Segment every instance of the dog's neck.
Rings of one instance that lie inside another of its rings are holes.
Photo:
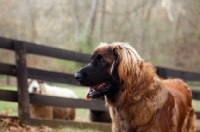
[[[151,89],[156,87],[150,85],[154,85],[155,80],[158,78],[156,74],[155,68],[149,63],[144,63],[141,69],[139,76],[135,77],[130,77],[131,79],[125,83],[121,85],[119,85],[113,86],[114,91],[113,91],[109,94],[105,97],[107,97],[107,101],[110,105],[117,106],[121,106],[124,104],[132,104],[137,103],[141,98],[151,95],[148,93],[155,89]]]
[[[160,90],[165,86],[161,87],[157,87],[158,85],[162,85],[159,78],[155,76],[154,79],[155,83],[151,85],[149,85],[149,90],[148,90],[144,92],[140,96],[135,94],[137,97],[135,98],[124,93],[126,91],[119,91],[120,98],[116,98],[118,97],[112,98],[114,100],[110,100],[109,96],[106,97],[106,104],[109,108],[109,109],[112,119],[114,116],[116,123],[117,121],[120,126],[120,130],[124,130],[126,128],[127,131],[139,128],[141,126],[146,125],[150,122],[154,122],[154,120],[153,116],[156,116],[157,111],[161,108],[163,107],[163,102],[166,102],[167,98],[165,98],[168,93],[166,89],[164,90],[165,89]],[[122,120],[125,118],[131,118],[127,120]],[[128,125],[126,124],[132,123],[135,125]],[[126,126],[131,126],[134,128],[129,128]],[[128,121],[132,120],[132,122],[124,122],[130,120]]]
[[[111,115],[114,113],[115,115],[115,119],[117,115],[117,119],[120,123],[121,120],[122,127],[130,122],[123,122],[123,118],[126,118],[131,115],[133,119],[129,120],[134,120],[135,128],[139,127],[137,126],[145,125],[145,123],[150,122],[152,119],[152,115],[156,114],[156,111],[162,106],[166,99],[162,98],[167,96],[163,95],[168,93],[167,92],[166,90],[161,90],[160,86],[159,88],[158,86],[162,85],[158,76],[156,75],[155,70],[152,66],[147,64],[143,68],[139,77],[137,77],[141,79],[136,80],[132,80],[132,87],[126,87],[130,85],[126,85],[125,84],[126,88],[123,87],[119,88],[118,92],[113,95],[115,96],[111,96],[107,95],[106,98],[106,102],[108,107],[109,107]],[[133,110],[131,111],[127,111],[131,109]],[[159,96],[154,96],[157,94]],[[143,119],[142,123],[141,119]]]

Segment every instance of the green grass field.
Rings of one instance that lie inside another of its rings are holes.
[[[17,107],[17,103],[2,101],[0,101],[0,114],[6,114],[14,116],[17,116],[18,114]],[[77,109],[76,113],[76,117],[75,119],[76,121],[89,122],[88,113],[89,112],[88,109]],[[86,94],[87,90],[87,88],[80,87],[76,87],[69,85],[61,85],[61,87],[66,87],[72,90],[76,93],[79,98],[81,98],[85,99]],[[55,131],[58,132],[62,131],[63,132],[94,132],[98,132],[98,130],[85,129],[73,128],[55,128]],[[196,100],[193,100],[193,105],[196,111],[200,111],[200,101]],[[0,86],[0,89],[2,89],[16,91],[16,87],[6,86]]]

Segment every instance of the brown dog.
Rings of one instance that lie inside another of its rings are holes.
[[[179,79],[175,79],[161,80],[156,74],[156,70],[150,63],[146,63],[130,45],[124,43],[116,42],[117,43],[108,44],[102,43],[96,48],[92,56],[90,63],[75,74],[76,79],[81,85],[90,86],[87,96],[89,98],[97,98],[106,95],[106,103],[109,109],[112,120],[112,131],[115,132],[194,132],[195,126],[195,117],[194,110],[192,106],[192,94],[186,83]]]

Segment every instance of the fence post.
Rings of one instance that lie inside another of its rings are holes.
[[[26,51],[25,44],[21,42],[17,41],[14,41],[15,54],[16,58],[16,72],[17,78],[18,96],[18,111],[19,119],[21,124],[30,124],[30,119],[29,102],[29,96],[27,86],[28,88],[27,79],[27,75],[26,58]]]
[[[166,79],[168,78],[168,76],[166,72],[167,69],[160,67],[156,67],[157,71],[156,72],[159,77]]]

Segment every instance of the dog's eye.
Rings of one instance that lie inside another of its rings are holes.
[[[101,59],[97,62],[100,64],[102,64],[104,62],[103,59]]]
[[[101,65],[105,63],[104,59],[103,59],[102,55],[99,54],[96,59],[98,61],[96,61],[98,65]]]
[[[98,65],[102,66],[103,65],[105,64],[105,60],[102,58],[101,57],[98,61]]]

